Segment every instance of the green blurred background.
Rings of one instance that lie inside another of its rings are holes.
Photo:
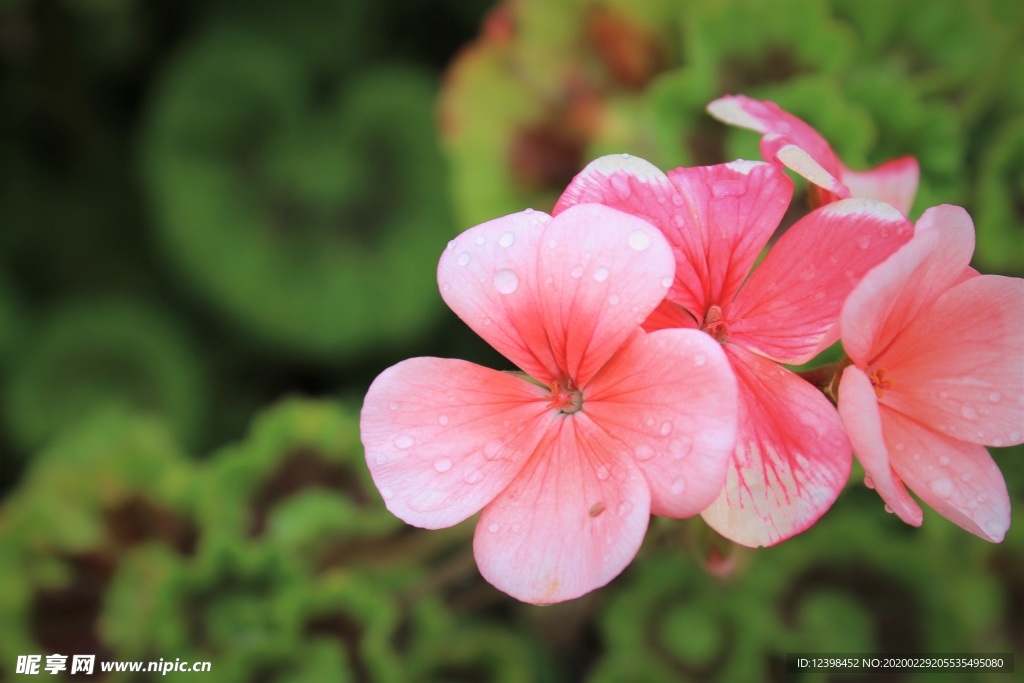
[[[868,680],[866,675],[786,674],[786,652],[1024,653],[1024,536],[1018,519],[1002,545],[990,545],[927,511],[923,528],[912,530],[887,513],[857,472],[836,506],[812,530],[771,550],[731,548],[698,521],[655,520],[638,559],[612,585],[574,602],[541,609],[516,603],[481,581],[471,557],[472,521],[438,533],[409,529],[387,513],[363,466],[357,420],[361,398],[376,373],[408,356],[434,355],[508,366],[443,308],[433,277],[446,241],[473,224],[529,206],[546,211],[571,177],[596,155],[627,151],[665,168],[758,157],[756,134],[722,127],[703,112],[707,102],[727,92],[772,99],[817,127],[853,169],[912,153],[922,162],[922,183],[912,218],[934,203],[963,204],[977,221],[978,247],[973,265],[984,272],[1024,276],[1024,5],[1017,1],[505,0],[1,0],[0,10],[0,681],[13,679],[18,654],[96,654],[100,660],[210,660],[213,672],[167,677],[227,681],[785,681]],[[1020,449],[993,449],[1017,505],[1024,501],[1024,466]],[[931,681],[936,675],[893,673],[869,680]],[[105,680],[149,681],[161,676],[95,673]],[[1005,680],[1008,676],[945,674],[939,680]],[[807,210],[799,193],[793,215]]]

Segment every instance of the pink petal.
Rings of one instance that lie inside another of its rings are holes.
[[[552,349],[563,378],[572,378],[578,387],[585,387],[590,379],[626,341],[638,331],[641,324],[660,304],[672,283],[675,267],[671,248],[659,231],[648,222],[628,214],[596,204],[585,204],[567,208],[556,217],[544,232],[537,277],[543,292],[540,300],[548,347]]]
[[[736,439],[736,382],[722,347],[706,334],[695,330],[670,329],[638,336],[620,351],[588,384],[583,411],[604,430],[621,453],[634,459],[646,478],[651,491],[651,511],[655,514],[678,518],[696,515],[715,499],[724,484],[726,467]]]
[[[892,205],[905,215],[909,214],[918,188],[920,177],[919,164],[914,157],[907,156],[888,161],[867,171],[856,171],[843,167],[839,178],[850,190],[851,196],[877,199]]]
[[[702,323],[710,306],[718,305],[727,313],[728,305],[786,212],[793,192],[793,184],[785,174],[767,163],[736,161],[721,165],[676,169],[667,174],[686,202],[677,209],[669,225],[661,227],[675,249],[679,263],[676,274],[676,282],[668,298],[687,309]]]
[[[905,217],[889,205],[870,199],[849,199],[835,202],[812,212],[796,223],[778,240],[738,294],[731,310],[729,326],[730,340],[781,362],[797,364],[806,362],[839,338],[838,323],[844,300],[865,274],[911,238],[912,227]]]
[[[572,181],[555,204],[552,214],[556,216],[571,206],[589,203],[601,204],[638,216],[660,227],[669,224],[675,207],[683,203],[677,191],[662,171],[643,159],[626,154],[601,157],[588,164]]]
[[[967,267],[974,249],[974,230],[969,215],[959,207],[945,205],[928,209],[918,221],[913,239],[865,276],[849,296],[843,307],[841,321],[843,345],[849,357],[861,368],[870,365],[916,317],[961,277]]]
[[[408,523],[425,528],[449,527],[473,515],[504,489],[526,462],[557,413],[546,408],[550,397],[544,389],[510,374],[487,369],[465,361],[431,358],[412,358],[387,369],[372,383],[363,406],[360,426],[368,467],[389,511]]]
[[[856,456],[879,494],[891,509],[905,522],[914,526],[921,526],[923,514],[920,508],[907,492],[900,478],[893,470],[879,406],[873,387],[868,377],[856,366],[849,366],[844,371],[840,383],[838,411],[851,442]]]
[[[537,279],[537,265],[542,233],[551,218],[542,212],[527,211],[489,221],[466,231],[450,242],[439,262],[438,279],[442,297],[452,310],[472,329],[518,367],[536,379],[548,383],[559,375],[558,365],[550,349],[540,313],[541,284]]]
[[[850,445],[834,408],[824,396],[811,385],[777,364],[732,344],[725,344],[725,348],[737,377],[739,389],[739,429],[736,449],[727,472],[726,485],[717,499],[703,513],[704,520],[720,533],[735,542],[752,547],[773,545],[807,529],[832,505],[849,476],[851,461]]]
[[[883,406],[882,421],[887,443],[893,456],[892,467],[909,487],[926,503],[946,518],[970,532],[993,542],[1001,542],[1010,524],[1010,502],[1005,480],[992,458],[984,447],[941,435]]]
[[[607,584],[631,562],[642,542],[649,521],[650,499],[646,483],[631,458],[617,454],[606,433],[588,417],[585,411],[556,417],[536,452],[512,482],[483,512],[476,528],[473,548],[481,574],[495,587],[522,601],[545,605],[574,598]]]
[[[948,290],[914,320],[872,364],[872,368],[884,368],[892,386],[884,393],[881,403],[933,429],[965,442],[998,446],[1022,444],[1024,428],[1024,280],[992,275],[980,275],[964,281]]]
[[[825,139],[812,127],[802,120],[782,109],[775,102],[755,100],[742,95],[736,96],[727,95],[709,104],[707,110],[713,116],[724,122],[756,131],[765,135],[762,145],[762,153],[766,160],[776,161],[823,188],[841,192],[846,191],[836,179],[842,167],[837,157]],[[844,198],[847,194],[840,194],[838,198]]]
[[[819,161],[806,150],[793,142],[787,135],[767,134],[761,139],[760,148],[764,159],[776,161],[784,167],[788,168],[810,182],[814,186],[809,188],[812,206],[817,207],[851,196],[850,190],[831,172],[821,165]]]
[[[690,313],[680,305],[666,299],[643,323],[643,329],[649,332],[665,329],[683,328],[690,329],[699,329],[699,325]]]

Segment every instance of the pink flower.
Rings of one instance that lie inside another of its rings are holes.
[[[775,544],[809,527],[830,507],[848,478],[852,460],[851,448],[834,407],[820,391],[778,363],[804,364],[838,339],[837,323],[843,300],[863,275],[911,237],[912,225],[890,205],[867,199],[847,199],[816,210],[792,226],[776,243],[758,267],[750,270],[785,213],[794,188],[787,175],[768,163],[740,161],[715,166],[677,169],[666,174],[639,158],[605,157],[592,163],[572,182],[555,207],[555,216],[577,204],[601,203],[645,218],[659,227],[673,245],[677,263],[676,278],[664,304],[644,323],[647,330],[677,327],[701,329],[721,342],[739,385],[739,430],[724,489],[702,516],[713,528],[733,541],[750,546]]]
[[[908,156],[889,161],[867,171],[854,171],[843,165],[824,138],[813,128],[800,119],[783,110],[775,102],[755,100],[741,95],[727,95],[710,103],[707,108],[709,113],[725,123],[751,129],[763,134],[761,151],[765,159],[790,169],[814,184],[809,190],[813,206],[819,206],[848,197],[872,198],[889,203],[905,215],[909,213],[918,187],[920,172],[915,157]]]
[[[673,253],[662,235],[645,221],[602,206],[580,206],[555,217],[529,211],[486,222],[461,234],[443,254],[437,272],[443,298],[458,316],[526,374],[498,372],[459,360],[414,357],[384,371],[369,388],[361,415],[361,430],[368,466],[389,510],[409,524],[429,528],[449,527],[481,511],[473,545],[480,572],[496,587],[525,602],[550,603],[573,598],[606,584],[627,566],[641,545],[651,513],[673,517],[692,516],[704,508],[720,491],[736,431],[736,386],[721,349],[707,337],[688,329],[645,333],[639,324],[659,305],[673,280]]]
[[[927,210],[919,220],[914,238],[865,277],[846,301],[841,319],[843,345],[854,364],[846,368],[840,382],[839,412],[851,438],[856,455],[890,510],[915,527],[922,523],[922,511],[905,490],[904,484],[935,510],[964,529],[993,542],[1001,541],[1010,523],[1010,503],[1004,478],[984,446],[1008,446],[1022,443],[1024,409],[1024,280],[975,273],[967,267],[974,250],[974,229],[969,215],[959,207],[944,205]]]

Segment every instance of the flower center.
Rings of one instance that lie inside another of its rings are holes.
[[[884,368],[880,368],[869,374],[869,379],[878,398],[882,398],[887,390],[891,389],[894,384],[894,380],[887,376],[887,372]]]
[[[723,313],[720,305],[712,305],[707,312],[702,329],[722,344],[729,339],[729,331],[727,323],[723,318]]]
[[[581,390],[577,389],[571,378],[563,381],[552,380],[550,384],[551,398],[549,407],[558,411],[564,414],[572,414],[581,410],[583,403],[583,395]]]

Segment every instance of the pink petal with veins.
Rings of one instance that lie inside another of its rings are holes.
[[[722,535],[740,544],[752,547],[774,545],[810,527],[833,503],[848,479],[851,465],[851,447],[835,409],[817,389],[779,365],[732,344],[725,347],[738,381],[739,391],[739,424],[736,449],[727,472],[726,485],[717,499],[701,514],[706,522]]]
[[[631,458],[615,452],[604,429],[595,423],[583,412],[558,417],[516,478],[482,512],[474,538],[474,552],[481,574],[494,586],[520,600],[541,605],[571,599],[607,584],[631,562],[642,542],[649,521],[650,497],[646,482]]]
[[[736,382],[722,347],[707,335],[695,330],[665,330],[639,336],[627,345],[598,373],[587,387],[584,412],[594,420],[625,455],[634,459],[646,478],[651,491],[652,514],[678,518],[696,515],[716,498],[724,482],[726,467],[736,439]]]
[[[867,171],[856,171],[843,167],[839,179],[849,190],[852,196],[873,198],[892,205],[905,215],[910,213],[920,180],[920,167],[915,157],[907,156],[885,162]]]
[[[413,358],[387,369],[373,382],[364,401],[360,427],[367,465],[388,509],[399,518],[416,526],[435,529],[451,526],[476,513],[506,487],[529,458],[556,414],[547,407],[551,398],[547,391],[514,375],[485,368],[464,361],[433,358]]]
[[[913,228],[903,215],[887,204],[867,199],[849,199],[830,204],[812,212],[792,226],[773,246],[738,294],[730,310],[729,340],[781,362],[799,364],[808,361],[839,338],[838,321],[845,299],[866,274],[911,238]]]

